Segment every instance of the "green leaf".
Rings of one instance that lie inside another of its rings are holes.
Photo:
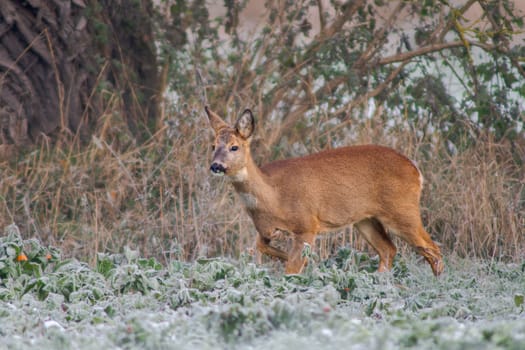
[[[11,245],[10,245],[5,248],[6,250],[6,255],[11,258],[15,258],[17,255],[17,247],[19,251],[19,249],[18,247]]]
[[[100,260],[97,260],[96,271],[103,275],[103,276],[107,278],[111,273],[115,266],[111,260],[107,258],[104,258]]]
[[[523,307],[524,305],[525,298],[524,295],[520,294],[516,294],[514,297],[514,302],[517,308],[518,307]]]
[[[376,299],[375,298],[372,302],[367,305],[365,309],[365,313],[367,316],[371,316],[373,313],[377,305],[378,300]]]

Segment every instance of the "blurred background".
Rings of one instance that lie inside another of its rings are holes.
[[[24,237],[34,237],[62,249],[63,254],[94,263],[98,252],[121,252],[126,246],[163,261],[252,254],[255,244],[255,229],[226,181],[209,176],[212,134],[203,111],[204,102],[231,123],[245,107],[253,110],[257,123],[252,148],[256,160],[261,163],[345,145],[375,143],[393,147],[417,162],[425,177],[422,206],[424,225],[446,254],[512,261],[525,259],[525,3],[517,0],[442,1],[322,0],[297,1],[67,0],[2,0],[0,7],[0,229],[16,222]],[[367,250],[366,243],[350,229],[318,237],[317,253],[324,259],[342,245]]]

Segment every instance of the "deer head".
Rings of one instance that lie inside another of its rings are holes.
[[[254,130],[255,125],[255,121],[251,110],[246,109],[240,116],[233,127],[229,126],[225,121],[214,112],[206,105],[205,110],[208,116],[209,121],[215,133],[215,139],[213,145],[213,155],[210,170],[215,175],[226,175],[235,180],[242,181],[245,173],[247,164],[251,158],[250,147],[250,140]]]

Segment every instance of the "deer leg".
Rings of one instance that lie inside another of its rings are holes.
[[[444,266],[441,253],[439,248],[432,240],[430,236],[424,229],[419,216],[415,217],[405,217],[401,220],[391,220],[389,223],[388,219],[382,222],[398,236],[415,248],[419,254],[423,256],[430,265],[435,276],[439,276],[444,270]],[[398,218],[403,216],[399,215]]]
[[[418,253],[422,255],[430,265],[434,275],[438,276],[444,271],[444,266],[441,253],[439,248],[432,240],[429,235],[422,226],[413,231],[409,234],[403,237],[408,243],[415,247]],[[415,235],[411,233],[415,231]]]
[[[314,238],[315,240],[315,234],[302,234],[300,235],[295,235],[294,238],[291,252],[288,260],[286,264],[285,271],[286,274],[299,274],[302,270],[306,263],[306,258],[303,257],[302,253],[304,248],[306,244],[310,245],[313,249]]]
[[[383,225],[376,218],[369,218],[361,221],[355,224],[355,226],[369,244],[375,249],[378,254],[380,259],[379,263],[378,272],[383,272],[388,271],[392,268],[393,260],[397,250],[388,235]]]
[[[426,247],[420,246],[415,247],[420,255],[421,254],[427,261],[430,265],[435,276],[439,276],[443,272],[444,268],[444,264],[442,258],[442,256],[439,248],[434,242],[430,241]],[[424,231],[427,235],[426,231]]]
[[[278,258],[284,261],[288,261],[288,254],[280,249],[271,246],[270,243],[271,240],[265,237],[258,233],[257,237],[256,246],[259,251],[263,254]]]

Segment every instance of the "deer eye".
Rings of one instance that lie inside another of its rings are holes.
[[[238,150],[238,146],[231,146],[230,149],[230,151],[237,151]]]
[[[215,151],[215,147],[216,149],[215,145],[212,145],[211,147],[212,151]]]

